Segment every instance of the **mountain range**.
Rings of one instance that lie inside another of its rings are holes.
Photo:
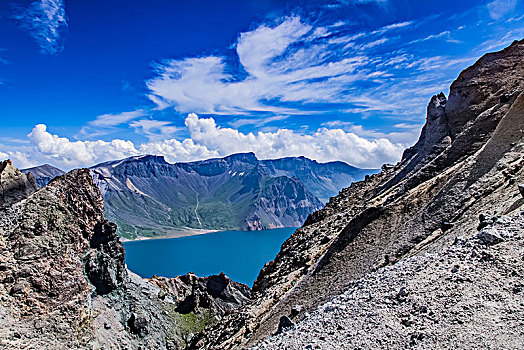
[[[310,213],[320,209],[328,200],[351,182],[363,179],[365,175],[376,172],[372,169],[360,169],[341,162],[320,163],[303,157],[291,157],[269,160],[260,160],[252,153],[240,153],[221,158],[185,163],[170,164],[161,156],[146,155],[98,164],[90,168],[93,178],[100,189],[106,204],[106,213],[109,219],[118,224],[118,235],[130,239],[142,237],[183,235],[195,230],[258,230],[282,227],[299,227]],[[40,186],[44,185],[55,175],[64,174],[61,170],[45,165],[22,171],[32,173]]]

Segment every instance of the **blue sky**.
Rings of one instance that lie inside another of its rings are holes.
[[[360,167],[376,167],[399,159],[403,149],[415,142],[425,119],[425,108],[431,96],[441,91],[447,94],[449,85],[459,73],[486,52],[498,50],[524,37],[524,0],[466,1],[440,1],[437,7],[433,2],[401,0],[266,1],[262,0],[212,1],[140,0],[41,0],[37,1],[5,0],[0,3],[0,158],[12,157],[19,168],[46,163],[67,169],[145,153],[163,154],[171,162],[222,156],[235,152],[254,151],[261,159],[301,154],[320,161],[341,160]]]

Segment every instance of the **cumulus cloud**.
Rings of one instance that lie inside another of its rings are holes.
[[[28,138],[32,144],[35,158],[48,160],[65,168],[71,168],[92,165],[99,162],[127,157],[139,154],[139,152],[131,141],[127,141],[115,139],[109,142],[99,140],[95,141],[71,141],[66,138],[53,135],[47,131],[46,125],[42,124],[38,124],[33,129]]]
[[[98,140],[93,141],[83,140],[75,141],[50,133],[44,124],[36,125],[28,136],[30,146],[24,146],[15,152],[0,153],[5,158],[10,157],[16,160],[17,166],[26,167],[49,163],[67,170],[73,168],[91,166],[101,162],[146,154],[164,155],[169,162],[191,161],[223,156],[241,152],[254,152],[259,158],[263,159],[302,155],[321,162],[341,160],[355,166],[371,168],[378,167],[384,163],[398,161],[403,150],[408,144],[388,140],[389,135],[394,138],[394,134],[369,133],[369,137],[362,137],[351,131],[346,131],[341,128],[321,128],[308,134],[286,129],[280,129],[274,132],[242,133],[236,129],[218,126],[213,118],[202,118],[191,112],[184,121],[190,136],[182,141],[175,139],[153,140],[137,145],[130,141],[116,139],[109,142]],[[361,128],[356,127],[353,131],[366,132]]]
[[[37,42],[41,49],[41,52],[48,54],[54,54],[60,52],[63,48],[59,40],[62,32],[67,28],[68,24],[66,18],[64,0],[39,0],[31,3],[29,7],[15,17],[20,21],[22,26],[28,30],[30,34]]]
[[[395,144],[385,138],[373,139],[367,139],[341,129],[333,129],[321,128],[311,134],[303,134],[287,129],[281,129],[276,132],[261,132],[245,134],[231,128],[222,128],[218,126],[213,118],[200,118],[195,114],[190,114],[185,122],[195,143],[205,146],[209,149],[216,150],[222,155],[241,152],[253,152],[261,159],[302,155],[322,162],[337,160],[341,160],[353,165],[364,167],[376,167],[385,162],[397,162],[405,146],[401,144]]]

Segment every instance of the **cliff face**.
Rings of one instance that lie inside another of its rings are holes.
[[[52,179],[58,176],[65,174],[65,172],[59,169],[48,164],[45,164],[40,166],[30,168],[22,169],[21,171],[26,174],[30,173],[34,176],[37,183],[39,187],[43,187],[49,183]]]
[[[193,342],[193,346],[234,348],[256,343],[275,332],[281,316],[294,316],[297,321],[305,311],[309,311],[348,289],[354,281],[372,272],[410,257],[441,251],[450,246],[457,236],[471,236],[478,224],[479,214],[502,215],[514,213],[524,202],[517,187],[518,182],[524,182],[524,41],[520,41],[499,52],[485,55],[472,66],[462,72],[451,86],[449,100],[442,93],[434,96],[428,106],[427,120],[418,143],[405,152],[402,161],[394,166],[384,166],[381,173],[367,177],[365,181],[354,183],[328,202],[325,208],[309,216],[304,226],[283,244],[277,257],[263,268],[253,287],[254,301],[244,312],[231,315],[229,321],[208,330]]]
[[[0,330],[0,347],[13,348],[63,349],[68,348],[132,348],[180,348],[190,333],[199,331],[203,325],[199,323],[205,316],[207,324],[216,322],[225,312],[239,306],[249,298],[249,288],[231,282],[223,275],[221,287],[238,297],[223,302],[218,294],[208,292],[207,284],[200,288],[200,295],[208,301],[191,310],[190,317],[179,311],[182,298],[189,293],[186,289],[170,289],[158,283],[143,280],[126,269],[124,259],[124,248],[116,234],[116,226],[104,219],[104,203],[88,169],[76,170],[56,178],[37,192],[34,180],[15,169],[10,161],[2,162],[2,203],[11,203],[0,208]],[[192,280],[202,283],[196,276]]]
[[[168,164],[163,157],[153,156],[136,157],[97,165],[91,168],[95,181],[100,188],[106,204],[108,218],[118,224],[120,235],[127,238],[181,234],[188,229],[257,230],[281,227],[296,227],[302,225],[308,214],[321,208],[323,204],[318,198],[325,200],[356,179],[360,179],[372,170],[354,168],[342,162],[318,163],[303,157],[294,157],[271,160],[258,160],[253,153],[233,154],[227,157],[187,163]]]
[[[38,189],[34,176],[31,174],[24,174],[13,166],[11,160],[6,160],[1,162],[0,163],[0,207],[7,206],[28,196]]]

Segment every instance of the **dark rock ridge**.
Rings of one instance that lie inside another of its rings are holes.
[[[52,179],[58,176],[65,174],[64,170],[59,169],[48,164],[45,164],[40,166],[24,169],[21,170],[22,172],[27,174],[30,173],[35,177],[36,182],[39,187],[43,187],[49,183]]]
[[[116,233],[116,225],[104,219],[104,201],[88,169],[75,170],[54,179],[46,186],[38,191],[31,174],[26,175],[14,168],[10,161],[1,162],[2,206],[0,210],[0,329],[0,348],[75,349],[99,349],[103,348],[132,349],[174,349],[182,347],[190,335],[215,322],[227,312],[243,304],[251,295],[248,287],[231,281],[222,275],[200,279],[193,275],[188,285],[180,289],[168,287],[182,284],[185,277],[145,281],[125,269],[124,248]],[[202,301],[187,313],[183,313],[184,301],[192,288],[198,288],[198,296]]]
[[[372,172],[368,169],[359,169],[341,162],[319,163],[303,157],[293,157],[271,160],[258,160],[253,153],[241,153],[222,158],[186,163],[169,164],[160,156],[143,156],[99,164],[91,168],[92,174],[104,197],[108,218],[118,224],[118,233],[125,238],[135,238],[139,236],[172,235],[182,234],[189,229],[218,229],[257,230],[281,227],[296,227],[301,225],[309,214],[322,207],[322,202],[337,194],[340,189]]]
[[[10,160],[7,160],[0,162],[0,206],[8,206],[13,203],[27,197],[38,189],[38,187],[32,174],[25,174],[15,168]]]
[[[479,214],[484,213],[484,225],[490,225],[489,217],[515,214],[524,203],[518,187],[524,180],[524,41],[517,41],[500,52],[487,54],[461,73],[451,87],[448,99],[442,93],[433,97],[428,106],[427,120],[418,142],[404,153],[402,160],[394,166],[384,165],[380,173],[353,184],[331,200],[323,209],[310,215],[303,227],[296,231],[282,246],[277,256],[262,269],[253,287],[253,301],[240,311],[234,312],[217,326],[208,328],[193,340],[192,348],[241,348],[254,345],[276,332],[281,316],[290,316],[296,304],[302,311],[291,320],[299,325],[304,315],[354,286],[354,281],[413,257],[446,252],[458,236],[470,237],[479,220]],[[456,328],[461,332],[442,332],[437,327],[420,336],[414,334],[413,341],[422,348],[439,348],[438,344],[459,344],[461,348],[469,346],[460,339],[467,339],[467,327]],[[481,321],[486,334],[496,334],[501,327],[515,328],[512,319],[501,314],[502,308],[494,308],[493,319]],[[512,283],[511,270],[519,277],[522,272],[518,260],[518,249],[512,249],[517,255],[513,258],[503,259],[507,266],[497,282],[508,285]],[[486,339],[482,346],[497,348],[511,348],[524,342],[522,332],[515,332],[515,338]],[[424,294],[428,298],[437,298],[438,291],[424,290],[414,273],[400,276],[416,295]],[[364,334],[372,326],[367,321],[373,317],[358,313],[347,317],[357,317],[350,327],[358,327],[346,334]],[[470,314],[480,317],[482,310],[472,307],[455,310],[458,320],[471,320]],[[504,294],[512,299],[507,301],[516,308],[510,312],[521,315],[523,302],[522,294]],[[476,278],[470,281],[473,290],[489,285],[489,281]],[[363,348],[366,343],[363,337],[351,339],[351,344]],[[490,233],[482,238],[487,242],[499,242],[498,236]],[[426,273],[439,276],[440,270],[434,265]],[[384,277],[379,283],[392,286],[396,284]],[[316,344],[330,348],[329,343],[319,338]],[[394,348],[411,346],[404,342],[393,344]],[[386,343],[369,347],[387,347]],[[412,322],[408,319],[404,323],[407,328]],[[511,244],[518,245],[520,241],[515,239]],[[428,347],[424,346],[424,339],[428,339]]]

